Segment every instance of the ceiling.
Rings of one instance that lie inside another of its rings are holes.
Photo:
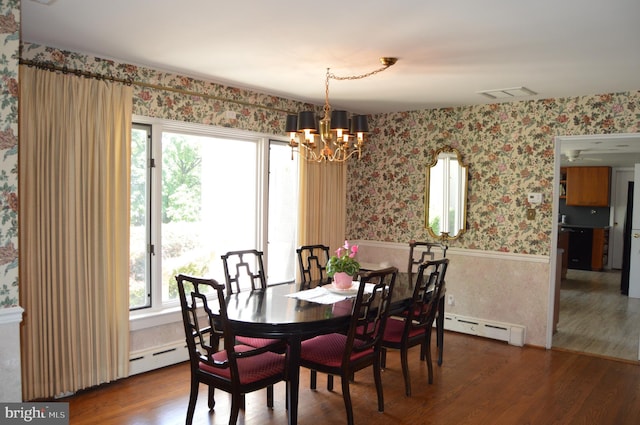
[[[561,166],[601,166],[624,167],[631,167],[636,163],[640,164],[640,133],[634,134],[615,134],[603,136],[586,136],[564,137],[559,138],[560,145],[562,154],[561,159]]]
[[[224,2],[205,0],[21,0],[22,40],[171,72],[317,104],[324,103],[326,68],[338,76],[361,75],[378,68],[380,56],[399,57],[397,65],[365,79],[329,82],[331,107],[359,113],[380,113],[523,100],[640,90],[640,1],[634,0],[539,0],[532,2],[505,0],[395,0],[370,0],[366,2],[327,0],[321,2],[236,0]],[[479,91],[525,87],[538,94],[490,100]],[[634,139],[640,152],[640,138]]]

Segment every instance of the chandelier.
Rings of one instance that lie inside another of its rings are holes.
[[[325,82],[325,93],[324,116],[317,124],[316,116],[313,111],[303,111],[297,114],[291,114],[287,115],[285,131],[291,136],[289,144],[292,150],[292,160],[294,152],[297,148],[300,154],[309,162],[343,162],[356,155],[360,159],[364,142],[364,134],[368,132],[368,120],[366,115],[354,115],[349,119],[347,111],[339,110],[332,111],[329,101],[329,80],[356,80],[368,77],[383,71],[397,62],[397,58],[391,57],[384,57],[379,59],[383,66],[373,71],[361,75],[340,77],[332,74],[327,67]],[[316,142],[316,135],[319,131],[321,146]]]

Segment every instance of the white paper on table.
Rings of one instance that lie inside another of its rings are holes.
[[[340,294],[332,292],[321,286],[319,286],[314,288],[293,293],[287,294],[286,296],[306,301],[324,304],[332,304],[355,296],[358,294]],[[367,283],[365,286],[365,292],[371,292],[374,285]]]
[[[318,286],[318,287],[289,294],[286,296],[295,298],[306,301],[318,303],[323,304],[332,304],[349,298],[350,296],[332,293],[322,287]]]

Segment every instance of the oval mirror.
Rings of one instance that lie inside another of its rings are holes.
[[[468,167],[463,163],[459,152],[447,145],[435,152],[432,162],[427,166],[426,177],[425,212],[425,225],[428,232],[432,237],[443,240],[456,239],[466,231],[466,212]]]

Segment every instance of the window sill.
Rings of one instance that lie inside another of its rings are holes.
[[[153,311],[145,311],[143,312],[139,311],[131,312],[129,321],[130,323],[130,331],[135,331],[154,327],[162,325],[180,322],[182,321],[180,306]]]
[[[182,317],[181,308],[179,305],[157,310],[148,310],[148,309],[132,311],[129,319],[130,327],[130,331],[135,331],[150,328],[167,324],[182,322]],[[294,283],[291,281],[268,285],[273,286]]]

